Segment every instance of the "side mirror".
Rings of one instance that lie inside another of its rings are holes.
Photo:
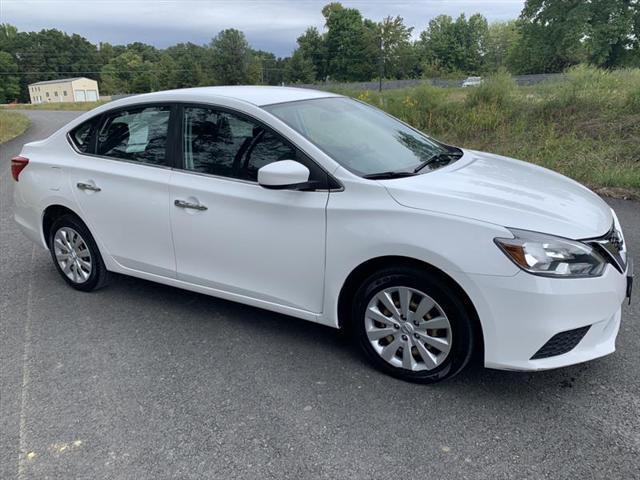
[[[307,187],[310,174],[309,169],[297,161],[289,160],[281,160],[264,166],[258,170],[258,182],[262,187],[270,189],[303,189]]]

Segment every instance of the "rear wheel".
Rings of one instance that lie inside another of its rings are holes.
[[[472,355],[474,339],[473,324],[461,299],[438,276],[422,270],[409,268],[394,268],[380,271],[367,278],[355,293],[352,314],[354,333],[361,348],[373,365],[384,372],[405,380],[422,383],[433,383],[452,377],[465,367]]]
[[[74,288],[83,291],[91,291],[102,287],[106,282],[108,273],[94,239],[88,229],[80,219],[73,215],[64,215],[54,221],[51,227],[49,235],[49,248],[55,267],[66,282]]]

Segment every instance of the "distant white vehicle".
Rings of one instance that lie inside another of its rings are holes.
[[[500,156],[444,145],[373,107],[332,93],[292,88],[239,86],[186,89],[125,98],[86,113],[45,140],[27,144],[10,165],[14,180],[15,220],[30,239],[50,251],[54,265],[65,281],[78,290],[93,291],[105,283],[108,272],[126,274],[275,311],[337,328],[349,328],[370,361],[381,370],[407,380],[430,383],[453,376],[466,365],[475,349],[488,367],[512,370],[541,370],[575,364],[613,353],[621,319],[621,302],[631,294],[631,262],[616,214],[602,199],[574,181],[540,167]]]
[[[468,87],[479,86],[483,81],[482,77],[469,77],[463,81],[462,86],[464,88]]]

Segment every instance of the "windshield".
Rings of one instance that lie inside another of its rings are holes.
[[[304,136],[340,164],[357,175],[364,176],[383,172],[412,171],[418,166],[432,160],[435,156],[450,153],[449,149],[379,110],[348,98],[332,97],[270,105],[264,108]],[[446,161],[433,162],[426,171],[438,168],[455,160],[450,158]]]

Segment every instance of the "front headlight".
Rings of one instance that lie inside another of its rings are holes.
[[[624,264],[628,263],[627,262],[627,251],[625,239],[622,230],[621,225],[615,212],[612,208],[611,210],[614,221],[614,234],[612,239],[616,242],[614,246],[618,251],[618,253]]]
[[[496,238],[495,242],[501,249],[514,263],[527,272],[538,275],[553,277],[593,277],[602,275],[607,262],[598,252],[588,245],[580,242],[541,233],[512,229],[508,229],[516,238]]]

